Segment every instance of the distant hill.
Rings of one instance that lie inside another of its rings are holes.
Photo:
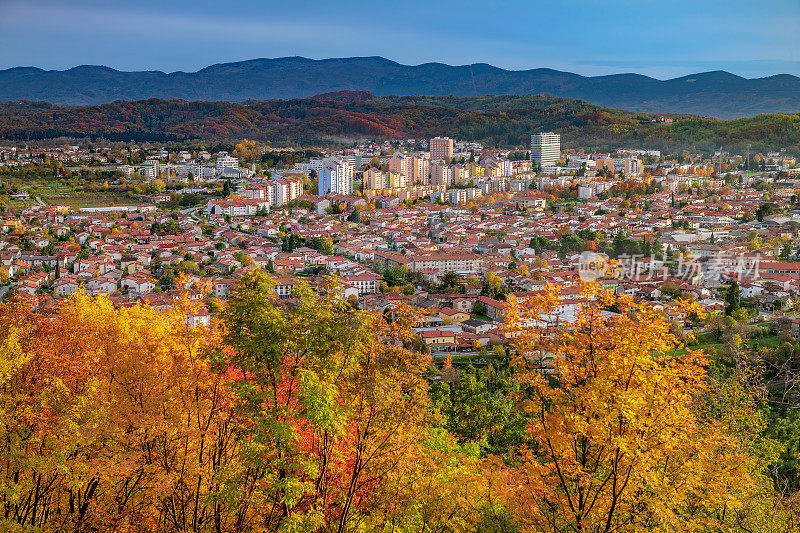
[[[767,113],[800,111],[800,78],[786,74],[754,79],[747,79],[722,71],[701,73],[663,81],[637,74],[624,74],[590,77],[548,69],[511,71],[484,64],[453,66],[437,63],[408,66],[380,57],[362,57],[316,60],[299,57],[273,58],[212,65],[199,71],[166,73],[157,71],[124,72],[101,66],[81,66],[63,71],[49,71],[31,67],[18,67],[0,71],[0,101],[30,100],[65,105],[101,104],[121,100],[140,100],[152,98],[237,102],[251,100],[307,98],[318,94],[342,91],[368,91],[378,96],[397,95],[461,96],[550,94],[555,96],[584,99],[598,105],[655,113],[686,113],[731,118]]]
[[[659,120],[665,116],[602,107],[580,100],[546,96],[508,96],[453,97],[405,96],[377,97],[369,93],[340,91],[303,99],[230,102],[196,102],[156,99],[73,107],[31,102],[0,102],[0,139],[23,141],[68,137],[143,142],[186,141],[226,142],[249,138],[276,143],[314,145],[351,143],[362,138],[424,138],[441,135],[482,142],[488,146],[527,147],[532,131],[560,131],[563,146],[608,149],[623,147],[644,147],[663,150],[682,149],[711,150],[722,146],[730,150],[742,150],[751,144],[754,150],[785,149],[792,154],[800,154],[800,114],[767,114],[749,118],[725,120],[684,115],[669,115],[675,122],[669,125]]]

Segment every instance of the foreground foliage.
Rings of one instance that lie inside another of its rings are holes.
[[[295,310],[280,310],[265,276],[247,277],[218,327],[191,329],[184,320],[192,305],[188,300],[178,301],[173,311],[159,313],[142,305],[115,310],[109,300],[79,295],[57,310],[32,312],[26,302],[3,306],[1,320],[4,336],[2,344],[0,434],[0,506],[3,529],[58,531],[256,531],[371,530],[390,525],[417,530],[436,526],[454,530],[466,528],[472,513],[455,489],[475,480],[474,460],[460,452],[452,438],[433,429],[419,357],[402,348],[403,324],[342,309],[333,296],[320,301],[303,292]]]
[[[471,370],[428,391],[429,358],[411,350],[413,314],[403,307],[382,315],[353,310],[342,298],[333,279],[319,297],[302,287],[291,301],[278,302],[268,276],[249,272],[211,327],[188,325],[196,303],[184,296],[162,311],[139,305],[115,309],[109,299],[78,294],[63,304],[16,300],[0,308],[0,529],[11,531],[534,531],[788,531],[795,527],[790,495],[777,496],[765,473],[776,453],[764,435],[757,402],[734,382],[708,377],[702,352],[677,351],[668,327],[651,309],[602,293],[572,322],[542,329],[541,318],[552,317],[555,294],[510,303],[511,365],[495,359],[498,369]]]

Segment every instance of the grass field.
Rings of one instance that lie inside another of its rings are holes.
[[[61,204],[68,205],[73,208],[115,206],[130,205],[138,203],[130,198],[111,195],[107,195],[100,193],[76,193],[72,195],[52,195],[40,196],[42,200],[51,205],[56,204]]]
[[[32,200],[38,197],[48,204],[64,204],[74,208],[89,207],[98,207],[124,205],[130,205],[137,202],[118,192],[90,192],[76,191],[75,187],[66,180],[52,178],[48,179],[38,178],[40,179],[28,179],[18,184],[19,190],[27,192]]]
[[[692,346],[682,348],[675,353],[686,353],[688,349],[695,350],[701,349],[710,354],[715,354],[723,344],[715,341],[711,335],[705,334],[698,337],[699,344]],[[767,347],[774,348],[776,347],[781,343],[777,335],[771,335],[749,340],[748,344],[753,348],[758,348]]]

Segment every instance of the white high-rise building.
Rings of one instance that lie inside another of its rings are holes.
[[[539,133],[531,135],[531,160],[537,163],[540,167],[553,166],[560,157],[560,135],[550,132],[546,133]]]
[[[216,163],[216,167],[217,173],[221,174],[225,168],[230,168],[237,169],[239,164],[238,158],[235,158],[228,155],[227,152],[220,152],[217,158]]]
[[[332,158],[327,158],[325,163],[319,173],[319,194],[324,195],[330,193],[336,193],[346,195],[352,194],[353,190],[353,184],[354,168],[351,163],[339,158],[334,157]]]

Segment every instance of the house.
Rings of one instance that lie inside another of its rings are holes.
[[[275,279],[275,293],[278,295],[279,299],[285,299],[290,297],[293,290],[296,284],[296,279],[292,277],[286,276],[280,276]]]
[[[460,324],[466,320],[470,319],[470,314],[467,312],[453,308],[443,308],[438,311],[438,316],[444,320],[449,321],[454,324]]]
[[[73,274],[56,280],[54,284],[54,293],[59,296],[65,297],[75,293],[80,289],[81,282],[79,280],[78,276]]]
[[[431,351],[452,351],[457,347],[456,340],[456,333],[452,331],[434,329],[436,330],[427,330],[420,333],[422,339]]]
[[[453,300],[453,308],[464,312],[471,313],[473,309],[474,305],[474,300],[466,298],[457,298]]]
[[[348,275],[339,276],[344,283],[354,286],[358,291],[358,296],[366,294],[374,294],[379,291],[380,283],[382,276],[371,272],[360,273],[362,274]]]
[[[156,281],[143,274],[139,275],[135,274],[121,280],[121,286],[132,292],[143,293],[148,293],[153,291],[156,286]]]
[[[478,296],[478,302],[482,304],[486,310],[486,316],[496,321],[501,321],[507,304],[505,303],[486,296]]]
[[[479,335],[484,334],[494,328],[494,323],[476,319],[469,319],[464,321],[460,324],[463,329],[468,332]]]
[[[96,277],[85,282],[85,286],[88,292],[89,292],[93,295],[104,294],[110,294],[117,291],[117,285],[115,281],[102,277]]]
[[[211,315],[207,310],[203,309],[187,315],[186,322],[192,330],[193,329],[199,326],[210,327],[211,323]]]

